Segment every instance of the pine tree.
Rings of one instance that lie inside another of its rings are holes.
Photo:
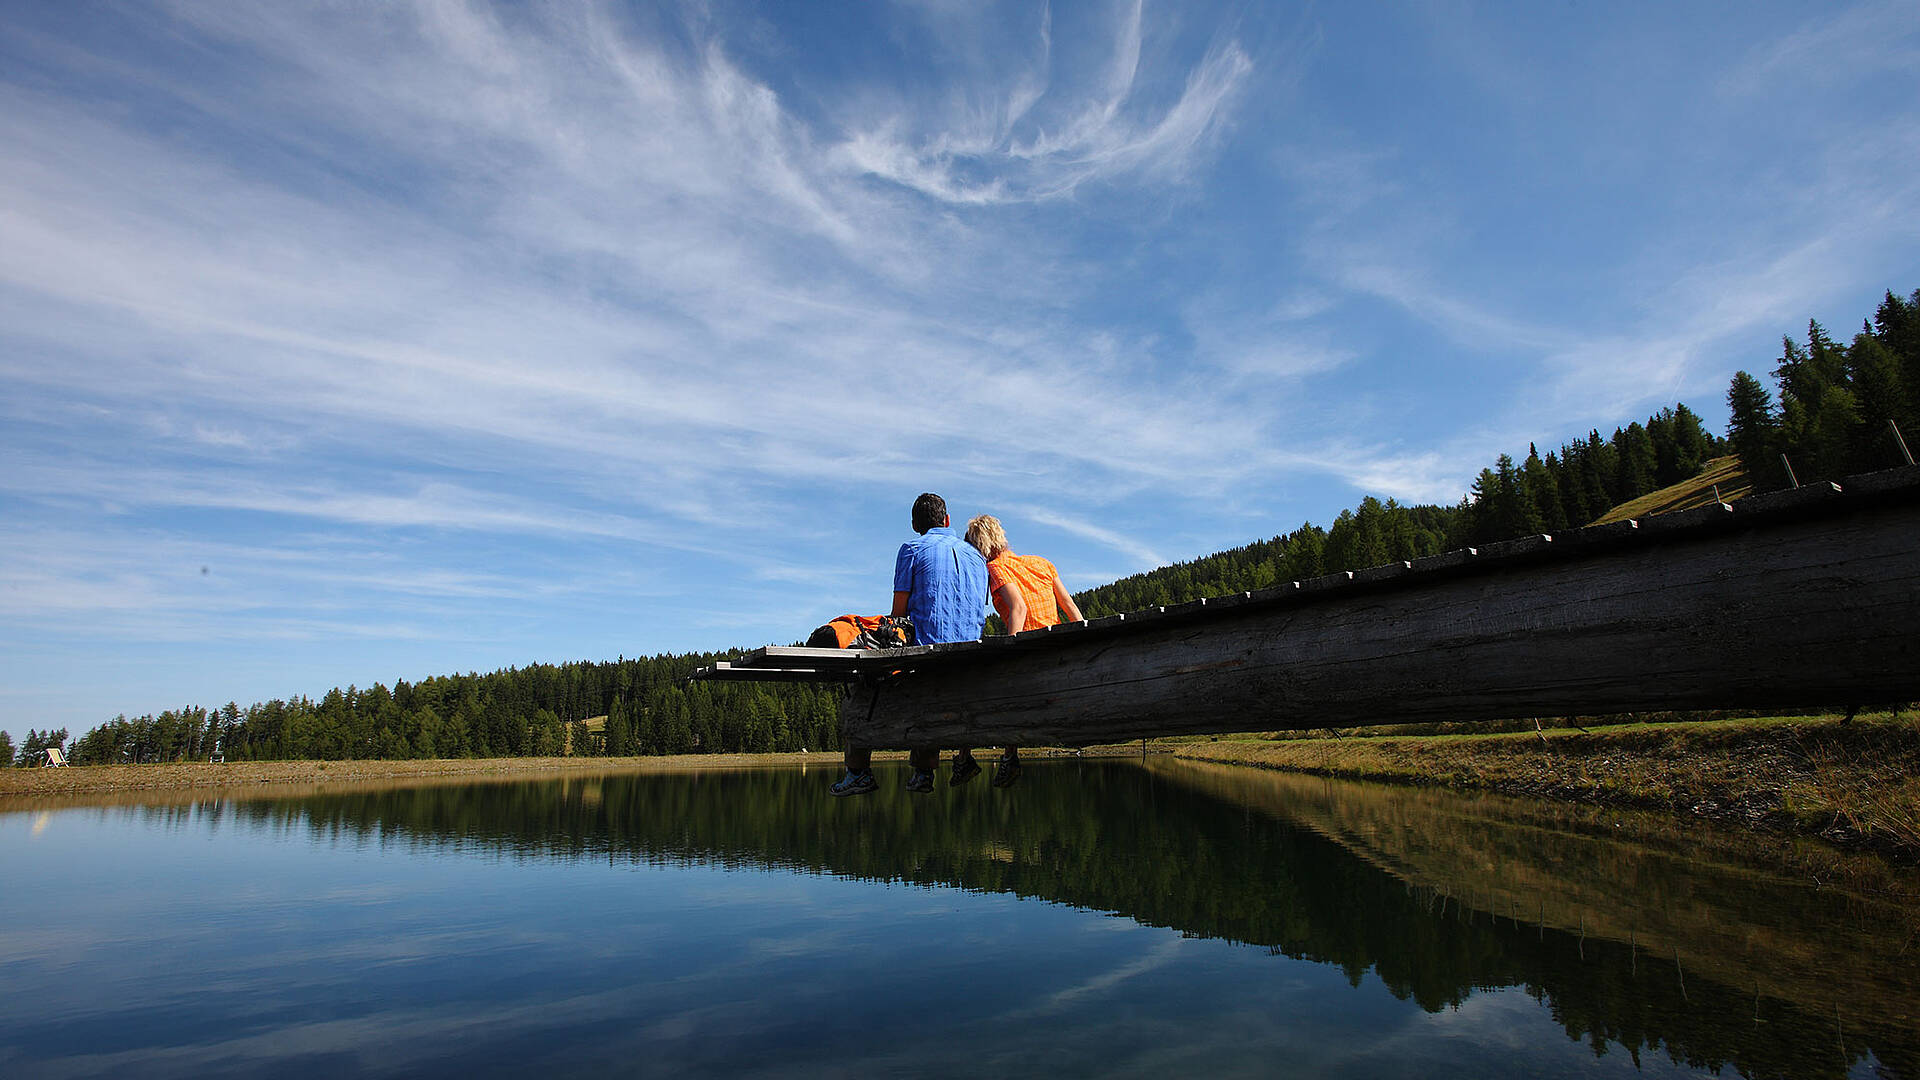
[[[605,727],[606,755],[618,757],[630,756],[634,753],[627,709],[622,697],[616,694],[609,706]]]
[[[1773,490],[1785,485],[1785,478],[1778,461],[1779,434],[1771,395],[1756,377],[1743,370],[1736,374],[1727,394],[1730,416],[1727,439],[1749,480],[1756,490]]]
[[[1636,421],[1623,430],[1616,430],[1613,441],[1616,449],[1617,474],[1615,489],[1616,503],[1629,501],[1657,489],[1655,480],[1657,462],[1651,438],[1641,424]]]
[[[1648,418],[1644,427],[1653,452],[1652,491],[1674,483],[1678,469],[1677,456],[1677,445],[1673,436],[1673,415],[1670,409],[1664,409]]]
[[[1618,453],[1613,443],[1601,437],[1596,428],[1589,433],[1583,462],[1585,485],[1593,501],[1587,505],[1587,520],[1595,520],[1625,499],[1618,490]]]
[[[1283,581],[1305,580],[1321,576],[1327,572],[1325,557],[1326,533],[1308,521],[1297,529],[1287,535],[1285,540],[1282,572],[1280,576]]]
[[[1874,332],[1877,339],[1894,357],[1900,369],[1902,383],[1906,391],[1905,412],[1915,425],[1920,427],[1920,289],[1916,289],[1909,298],[1898,297],[1889,290],[1874,315]],[[1917,436],[1902,424],[1910,445]]]
[[[1675,482],[1697,475],[1717,451],[1716,440],[1706,429],[1700,418],[1683,403],[1677,403],[1673,411],[1673,436],[1676,446],[1676,459],[1679,472]]]
[[[1698,418],[1682,403],[1673,408],[1663,410],[1649,418],[1646,428],[1655,455],[1654,484],[1656,489],[1666,487],[1696,475],[1712,452],[1712,440],[1701,425]]]
[[[1791,461],[1798,480],[1835,479],[1847,473],[1858,413],[1855,397],[1846,383],[1846,352],[1830,341],[1818,321],[1809,322],[1809,345],[1804,349],[1790,337],[1783,338],[1783,353],[1775,374],[1781,388],[1779,423],[1781,448]]]
[[[1915,430],[1914,418],[1909,409],[1909,398],[1898,359],[1874,333],[1864,327],[1848,351],[1849,380],[1857,400],[1858,424],[1851,453],[1851,472],[1866,472],[1903,463],[1886,425],[1891,421],[1904,433]]]
[[[1528,457],[1523,465],[1524,482],[1531,504],[1531,520],[1539,524],[1540,530],[1552,534],[1568,529],[1568,517],[1560,495],[1559,485],[1551,470],[1541,458],[1534,444],[1530,444]]]
[[[1467,502],[1468,513],[1471,524],[1468,537],[1469,544],[1481,544],[1489,542],[1499,533],[1499,504],[1501,496],[1500,479],[1492,469],[1483,468],[1471,485]]]
[[[1328,569],[1335,572],[1360,569],[1381,565],[1389,561],[1386,539],[1381,525],[1382,509],[1379,500],[1369,497],[1362,502],[1359,511],[1345,510],[1328,531],[1325,548],[1325,561]]]

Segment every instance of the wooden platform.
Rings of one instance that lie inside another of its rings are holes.
[[[1779,708],[1879,704],[1920,699],[1920,467],[1907,467],[1641,521],[1601,525],[1237,594],[970,643],[868,651],[769,647],[699,672],[698,678],[842,681],[853,686],[841,714],[848,743],[878,748],[1019,744],[1082,745],[1158,735],[1446,720],[1466,721],[1689,708]]]

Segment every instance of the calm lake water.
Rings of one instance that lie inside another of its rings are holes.
[[[0,815],[0,1076],[416,1075],[856,1075],[1661,1076],[1920,1077],[1920,912],[1833,880],[1901,882],[1900,871],[1653,819],[1180,763],[1036,760],[1014,790],[975,784],[914,798],[883,767],[879,795],[841,802],[824,794],[830,771],[793,768],[347,789],[273,798],[210,794],[148,805],[18,807]]]

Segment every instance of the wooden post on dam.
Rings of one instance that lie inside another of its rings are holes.
[[[1087,745],[1154,736],[1429,721],[1471,721],[1677,709],[1877,705],[1920,699],[1920,467],[1906,467],[1648,519],[1594,526],[1206,600],[963,644],[866,651],[770,647],[702,671],[695,677],[845,681],[853,685],[840,713],[848,744],[876,748],[981,745]]]

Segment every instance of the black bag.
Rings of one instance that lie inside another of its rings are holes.
[[[861,649],[884,649],[908,647],[914,644],[914,630],[911,616],[885,616],[877,627],[865,630],[856,638],[853,647]]]

